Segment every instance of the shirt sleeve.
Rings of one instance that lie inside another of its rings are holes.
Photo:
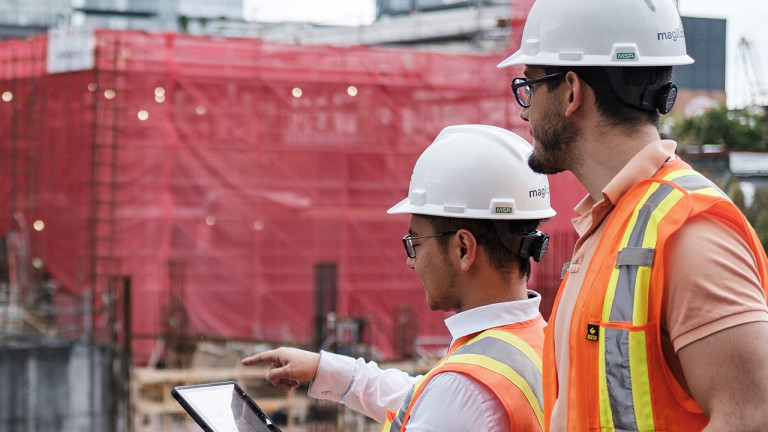
[[[756,264],[756,258],[747,245],[726,222],[709,215],[701,215],[691,219],[669,240],[665,265],[667,270],[663,316],[667,319],[665,325],[675,352],[687,345],[724,329],[751,322],[768,321],[768,308]]]
[[[427,384],[412,410],[407,426],[408,432],[456,432],[477,431],[500,432],[510,431],[509,419],[506,414],[506,410],[496,396],[483,385],[468,376],[453,372],[443,372],[432,378]]]
[[[385,422],[387,410],[396,411],[399,407],[409,390],[420,376],[413,377],[405,372],[395,369],[380,369],[376,363],[327,352],[321,351],[320,363],[315,378],[310,385],[308,395],[313,398],[327,400],[342,403],[349,408],[365,415],[380,423]]]

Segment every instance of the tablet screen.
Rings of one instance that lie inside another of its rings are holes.
[[[199,424],[201,419],[207,429],[218,432],[273,432],[279,430],[274,424],[243,391],[235,382],[224,382],[208,384],[176,387],[172,393]]]

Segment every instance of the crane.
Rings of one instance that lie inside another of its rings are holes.
[[[750,92],[750,104],[747,108],[748,112],[758,115],[762,114],[765,119],[765,132],[763,145],[768,147],[768,94],[762,80],[764,76],[762,70],[757,53],[752,42],[741,36],[739,43],[739,54],[745,74],[746,74]]]
[[[763,73],[759,59],[753,42],[742,36],[739,41],[738,45],[739,51],[739,56],[744,73],[745,73],[750,94],[750,102],[749,107],[753,109],[768,105],[768,92],[763,82]]]

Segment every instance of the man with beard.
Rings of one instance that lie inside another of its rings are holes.
[[[580,236],[565,271],[545,337],[544,372],[546,430],[555,431],[768,431],[768,309],[765,296],[768,263],[763,248],[742,213],[717,186],[692,169],[675,154],[676,142],[659,139],[658,118],[672,108],[678,88],[671,82],[672,66],[693,63],[686,51],[683,27],[674,0],[538,0],[532,7],[523,32],[521,48],[498,66],[525,65],[524,78],[515,78],[512,85],[524,119],[530,123],[534,149],[528,164],[539,173],[572,172],[589,193],[576,208],[575,228]]]
[[[308,393],[311,397],[339,402],[384,424],[382,431],[457,431],[541,431],[542,427],[540,357],[545,323],[538,310],[540,296],[526,287],[531,258],[541,260],[549,237],[536,229],[543,220],[556,214],[549,203],[547,176],[533,173],[526,163],[532,146],[512,132],[494,126],[462,125],[446,127],[419,158],[413,170],[408,197],[387,212],[411,214],[409,232],[403,239],[407,255],[406,265],[415,271],[423,283],[428,305],[434,310],[458,312],[445,321],[453,340],[446,356],[424,376],[414,377],[395,369],[382,370],[375,363],[322,351],[318,353],[284,347],[260,353],[242,360],[245,365],[267,362],[271,364],[267,379],[278,388],[288,390],[299,385],[299,381],[312,380]]]

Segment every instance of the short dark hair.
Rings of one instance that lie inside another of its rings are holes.
[[[575,73],[592,88],[595,94],[596,102],[599,111],[608,121],[607,126],[620,128],[625,127],[634,128],[648,123],[658,126],[660,118],[659,112],[646,110],[629,104],[622,100],[612,86],[611,82],[605,67],[593,66],[568,67],[558,66],[556,67],[543,67],[546,74],[571,71]],[[670,82],[672,78],[672,66],[645,66],[641,67],[632,67],[614,68],[620,69],[625,83],[630,85],[645,86]],[[559,86],[562,80],[554,80],[547,83],[551,90]]]
[[[475,237],[479,246],[483,248],[492,267],[498,270],[506,277],[510,277],[512,268],[517,268],[521,277],[527,279],[531,272],[530,258],[523,258],[513,253],[505,247],[500,238],[493,220],[483,219],[472,219],[419,215],[415,215],[427,219],[434,232],[453,232],[463,229],[470,231]],[[514,220],[509,222],[510,232],[528,232],[535,231],[544,220]],[[436,238],[441,246],[445,247],[451,237],[441,236]]]

